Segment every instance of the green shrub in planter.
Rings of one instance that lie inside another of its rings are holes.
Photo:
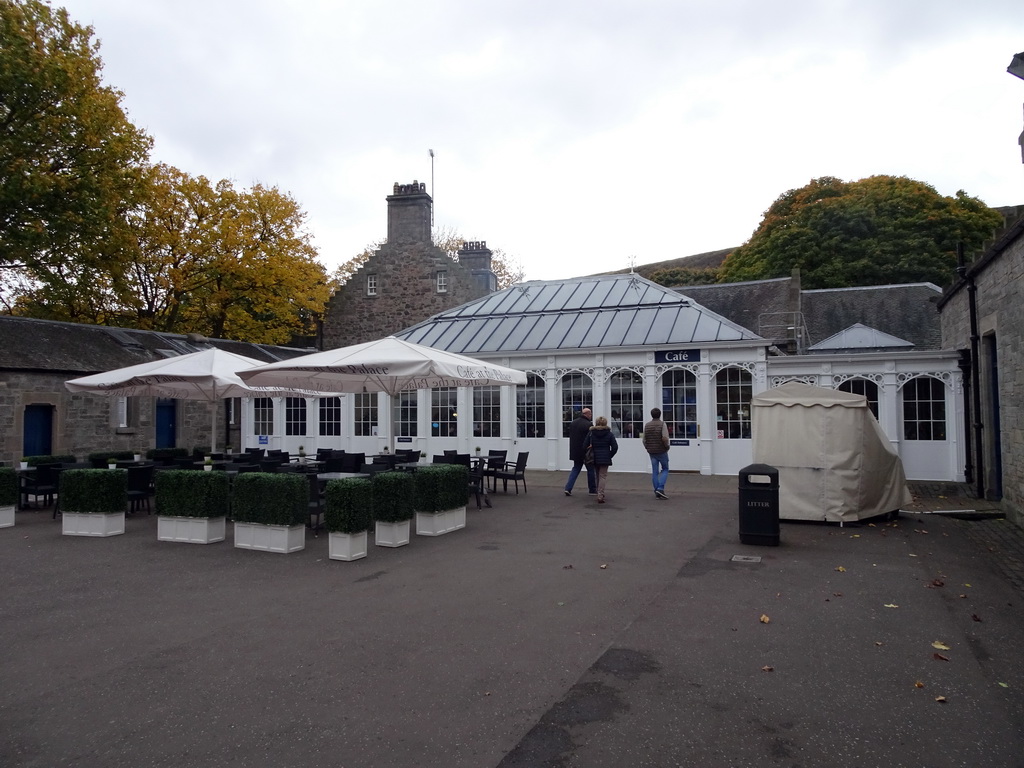
[[[463,465],[445,464],[437,464],[418,468],[414,474],[415,482],[414,505],[416,511],[432,513],[454,509],[465,506],[467,500],[468,484],[468,468]]]
[[[96,452],[88,454],[87,458],[89,462],[96,464],[106,464],[109,459],[113,459],[116,461],[132,461],[136,452],[129,450],[123,451],[114,451]]]
[[[19,486],[17,474],[13,468],[5,467],[0,467],[0,507],[13,506],[17,504],[19,493]]]
[[[228,474],[221,472],[198,472],[190,470],[162,470],[156,474],[155,487],[155,504],[157,514],[165,516],[206,518],[226,517],[229,511],[230,491]]]
[[[67,512],[101,514],[124,512],[128,506],[127,493],[127,470],[72,469],[60,472],[59,491],[61,509]]]
[[[75,463],[76,459],[74,455],[40,455],[36,456],[29,456],[22,459],[26,461],[30,467],[42,464],[54,464]]]
[[[329,532],[353,534],[368,530],[373,519],[373,486],[369,478],[347,478],[328,482],[325,499],[325,525]]]
[[[402,472],[383,472],[372,476],[373,502],[373,511],[374,519],[383,522],[399,522],[413,519],[415,512],[413,504],[414,484],[414,478],[412,473]]]
[[[188,450],[184,448],[162,448],[158,449],[149,449],[146,453],[147,458],[156,462],[168,464],[173,464],[175,458],[187,458],[189,454]]]
[[[232,517],[237,522],[284,526],[305,525],[308,515],[309,481],[305,475],[293,473],[282,474],[253,472],[240,474],[235,478],[232,491]]]

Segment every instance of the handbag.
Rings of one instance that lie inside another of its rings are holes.
[[[588,445],[585,450],[584,457],[584,464],[588,466],[592,466],[595,461],[593,446],[592,445]]]

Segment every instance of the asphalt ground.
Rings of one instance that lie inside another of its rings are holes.
[[[19,511],[15,527],[0,530],[0,766],[177,766],[441,766],[448,767],[579,766],[1024,766],[1024,582],[1016,582],[1024,534],[952,487],[921,489],[901,517],[851,526],[782,522],[779,546],[749,546],[738,539],[736,478],[671,475],[668,501],[656,500],[646,475],[611,475],[604,506],[586,494],[585,477],[570,498],[562,494],[563,473],[530,472],[528,492],[494,494],[494,509],[469,510],[467,528],[441,537],[416,537],[402,548],[372,547],[368,557],[352,563],[328,560],[326,535],[307,535],[306,549],[288,556],[241,550],[224,543],[196,546],[156,541],[156,518],[142,513],[128,518],[126,535],[102,539],[63,537],[48,511]]]

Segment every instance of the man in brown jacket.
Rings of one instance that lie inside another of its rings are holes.
[[[643,445],[649,454],[651,462],[652,481],[656,498],[661,499],[668,499],[664,489],[669,473],[668,453],[670,442],[667,426],[661,418],[662,414],[661,410],[655,407],[651,411],[652,420],[645,424],[643,435]]]

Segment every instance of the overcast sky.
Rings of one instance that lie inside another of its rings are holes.
[[[1015,52],[1024,51],[1024,17],[1020,0],[585,0],[54,0],[99,37],[106,84],[122,90],[129,118],[156,139],[152,158],[197,176],[278,187],[299,201],[325,267],[332,269],[386,236],[386,198],[395,182],[434,181],[435,222],[521,260],[527,279],[553,279],[629,267],[743,244],[777,196],[825,174],[851,181],[875,174],[905,175],[928,183],[947,196],[961,189],[993,206],[1024,204],[1024,168],[1017,140],[1024,126],[1024,82],[1005,72]]]

